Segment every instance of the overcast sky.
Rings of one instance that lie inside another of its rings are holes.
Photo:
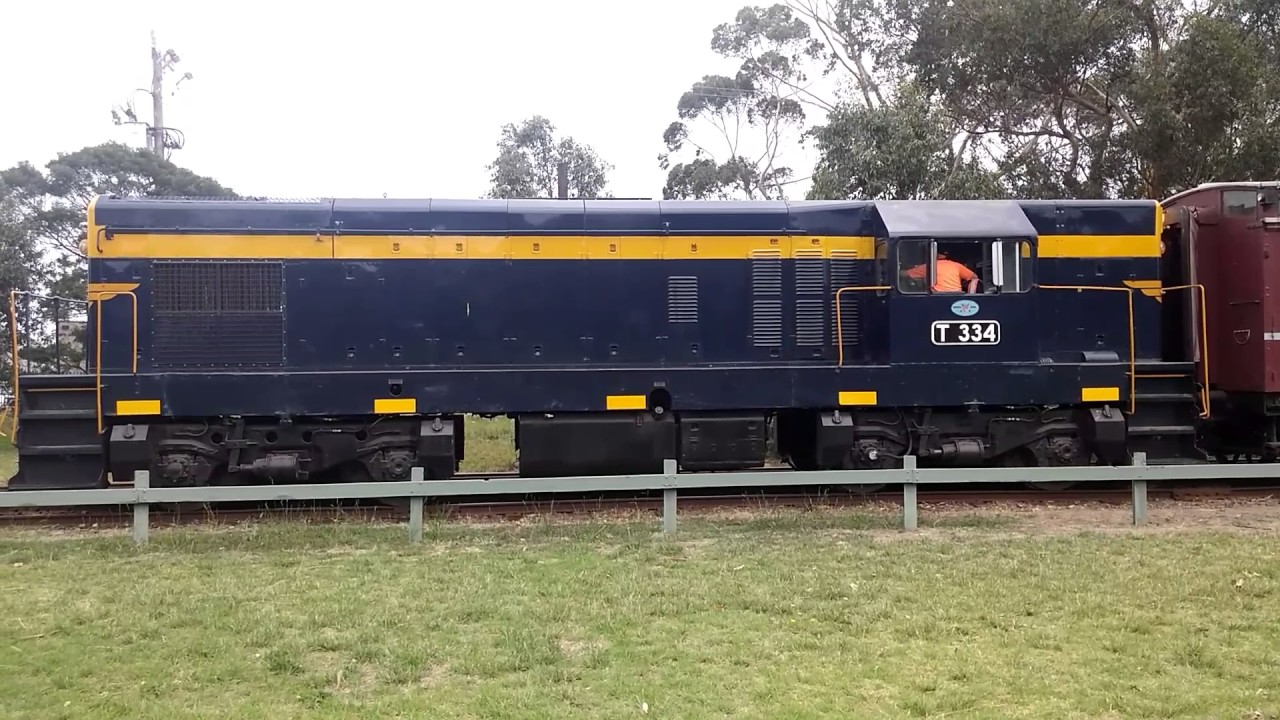
[[[617,196],[660,197],[666,173],[657,166],[663,129],[675,118],[675,102],[690,83],[708,72],[732,73],[736,66],[710,51],[711,30],[730,19],[748,0],[647,0],[639,4],[600,0],[343,2],[228,1],[184,4],[114,0],[110,2],[10,3],[0,56],[6,105],[0,142],[0,168],[26,159],[41,167],[58,153],[114,139],[143,147],[142,129],[113,126],[110,109],[132,98],[140,119],[150,120],[150,96],[133,90],[150,85],[150,30],[155,29],[161,48],[173,48],[182,60],[166,87],[187,71],[195,76],[165,100],[166,125],[183,130],[187,145],[171,159],[243,193],[282,196],[480,197],[487,189],[487,171],[501,126],[538,112],[549,117],[559,130],[595,147],[615,168],[608,188]],[[784,157],[801,177],[812,172],[812,153],[795,147]],[[793,185],[788,195],[802,198],[808,183]]]

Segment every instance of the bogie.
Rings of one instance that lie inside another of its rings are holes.
[[[112,476],[126,479],[138,470],[150,470],[153,485],[158,487],[282,483],[377,481],[408,481],[415,465],[423,467],[428,479],[443,479],[454,475],[461,460],[464,440],[460,418],[454,417],[390,417],[309,419],[212,418],[198,422],[114,425],[109,431],[108,461]]]

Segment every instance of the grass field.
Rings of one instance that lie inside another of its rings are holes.
[[[507,418],[497,418],[487,419],[469,415],[465,420],[465,456],[461,468],[461,472],[503,472],[513,470],[516,457],[513,440],[514,436],[514,422]]]
[[[0,487],[6,486],[9,479],[16,470],[17,460],[16,450],[9,439],[4,437],[0,437]]]
[[[1152,529],[1122,530],[1123,508],[1104,510],[1087,522],[1114,528],[1106,534],[1047,528],[1045,510],[998,515],[925,515],[933,527],[913,536],[893,531],[894,512],[792,512],[685,520],[675,540],[654,535],[655,522],[573,523],[543,521],[497,527],[435,524],[420,547],[404,543],[403,528],[277,525],[205,531],[165,529],[147,550],[135,550],[126,539],[12,530],[0,535],[0,718],[472,718],[1119,717],[1275,718],[1280,711],[1280,534],[1280,507],[1262,508],[1254,518],[1223,514],[1203,529],[1163,527],[1173,512],[1154,505]]]

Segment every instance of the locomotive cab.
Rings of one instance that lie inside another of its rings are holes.
[[[882,273],[890,289],[887,307],[889,329],[889,359],[890,363],[1009,362],[1035,362],[1039,356],[1035,305],[1031,300],[1037,234],[1017,203],[996,201],[950,202],[942,203],[876,203],[886,228],[879,241],[884,247]]]

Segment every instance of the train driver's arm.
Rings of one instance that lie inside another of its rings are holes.
[[[959,267],[959,272],[961,280],[965,285],[965,290],[967,294],[976,294],[979,281],[979,276],[962,263]]]

